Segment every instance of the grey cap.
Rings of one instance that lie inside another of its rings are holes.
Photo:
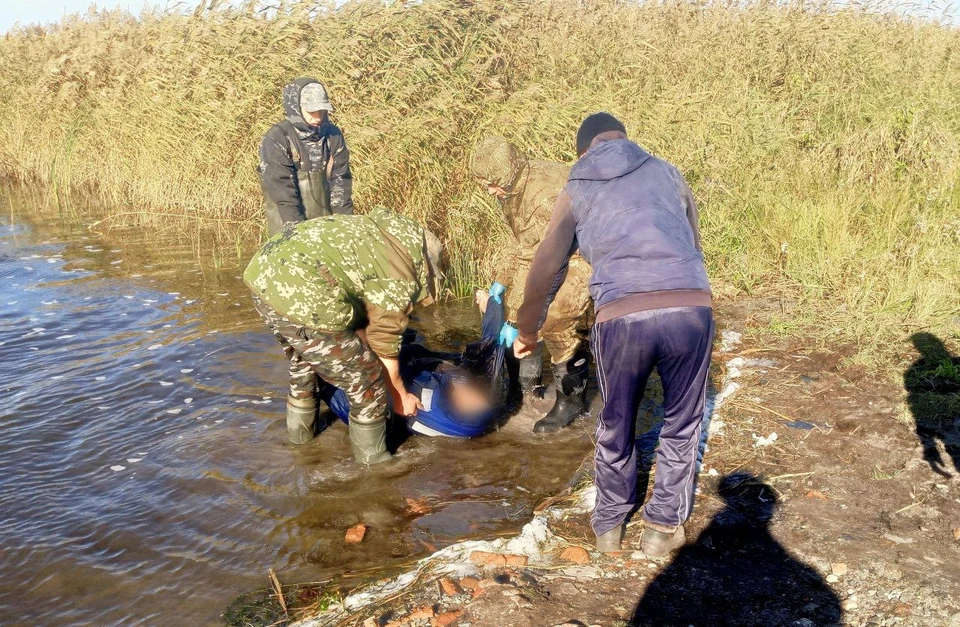
[[[324,86],[318,82],[314,82],[308,84],[301,89],[300,96],[300,104],[303,109],[309,112],[324,111],[333,112],[334,109],[329,99],[328,94]]]

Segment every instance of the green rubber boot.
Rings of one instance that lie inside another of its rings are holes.
[[[390,461],[394,458],[388,451],[386,445],[386,420],[371,424],[362,424],[351,421],[349,425],[349,436],[354,457],[357,462],[364,465],[371,465]]]
[[[302,444],[311,440],[315,434],[315,426],[317,418],[317,401],[315,397],[303,399],[288,395],[286,420],[289,440],[294,444]]]

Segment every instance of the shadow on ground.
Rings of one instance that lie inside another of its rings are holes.
[[[960,472],[960,357],[952,356],[942,340],[930,333],[922,332],[913,335],[911,339],[920,356],[904,374],[904,385],[908,394],[907,399],[908,405],[915,422],[916,433],[923,447],[923,457],[934,472],[949,478],[953,472]],[[952,472],[948,465],[950,460],[953,465]]]
[[[726,504],[701,534],[695,544],[687,545],[650,585],[637,605],[630,624],[638,626],[697,625],[763,626],[778,625],[814,626],[836,624],[842,615],[839,600],[815,570],[796,559],[771,536],[769,526],[777,505],[777,495],[770,486],[748,473],[727,475],[721,480],[717,492]]]

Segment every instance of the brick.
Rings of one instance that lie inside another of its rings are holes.
[[[523,566],[527,565],[529,559],[528,556],[522,555],[504,555],[506,565],[515,566]]]
[[[347,530],[345,537],[345,541],[349,544],[356,544],[361,542],[365,535],[367,527],[361,523]]]
[[[432,621],[431,625],[434,627],[446,627],[458,619],[463,614],[463,610],[458,610],[454,611],[450,611],[437,615]]]
[[[472,590],[478,588],[479,584],[479,580],[473,577],[465,577],[459,581],[461,587],[467,590]]]
[[[500,554],[482,551],[473,551],[470,555],[470,561],[476,564],[494,566],[502,566],[506,565],[506,558]]]
[[[443,593],[448,596],[455,596],[461,594],[463,591],[457,583],[447,578],[440,578],[439,584]]]
[[[425,606],[409,614],[404,620],[407,621],[414,621],[424,619],[433,618],[435,615],[435,609],[431,606]]]
[[[560,558],[579,565],[584,565],[590,563],[591,559],[588,552],[580,546],[569,546],[560,553]]]

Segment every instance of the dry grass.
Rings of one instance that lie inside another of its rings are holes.
[[[291,4],[278,13],[251,2],[240,9],[209,7],[192,15],[95,13],[50,27],[20,30],[0,41],[0,173],[65,188],[92,188],[116,206],[143,208],[139,220],[158,222],[171,212],[252,228],[260,224],[260,194],[254,171],[258,140],[280,114],[279,89],[289,78],[308,73],[325,79],[339,107],[336,118],[353,150],[358,206],[383,203],[423,220],[445,236],[455,274],[464,289],[487,278],[511,245],[502,218],[465,172],[471,145],[484,130],[500,130],[536,157],[570,161],[576,124],[588,112],[603,108],[623,117],[632,136],[685,171],[702,204],[702,226],[711,275],[720,294],[778,291],[800,299],[800,313],[780,330],[819,328],[824,342],[855,340],[872,350],[916,327],[947,330],[960,310],[960,70],[958,29],[850,8],[824,6],[803,10],[750,1],[733,8],[654,3],[430,0],[414,8],[353,1],[336,10],[323,1]]]

